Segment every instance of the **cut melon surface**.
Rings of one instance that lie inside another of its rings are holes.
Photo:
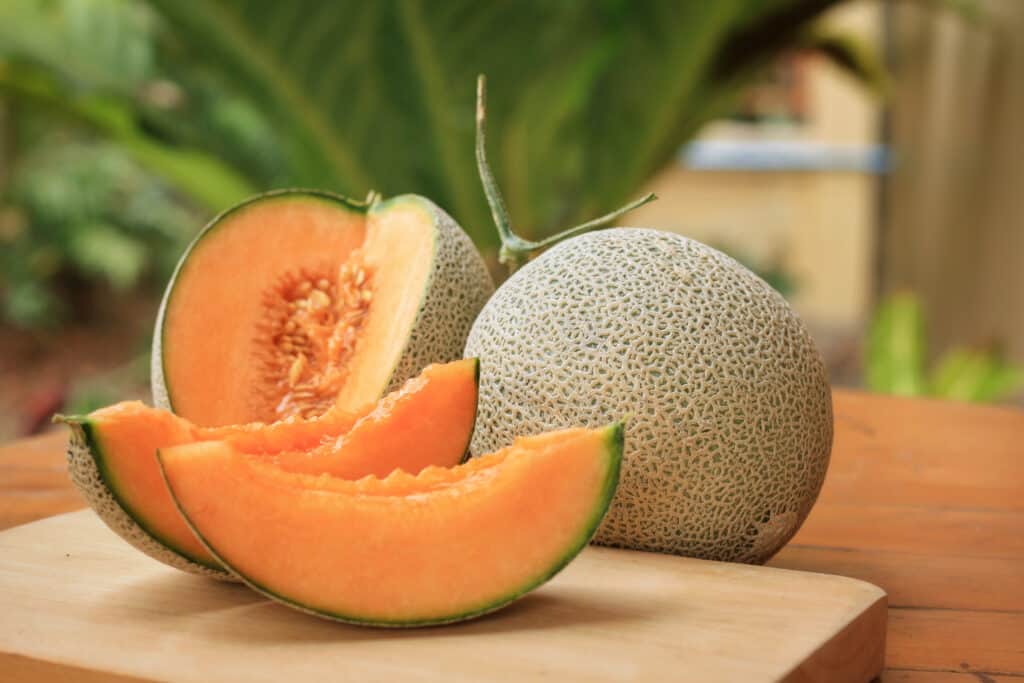
[[[317,448],[277,450],[270,456],[270,461],[283,470],[355,479],[370,475],[384,478],[396,469],[415,475],[428,466],[452,467],[467,459],[477,408],[477,380],[480,366],[475,358],[466,363],[460,361],[437,366],[406,383],[402,390],[388,395],[370,411],[360,417],[348,431],[334,438],[325,438]],[[253,452],[246,445],[247,435],[227,437],[226,441],[243,452]]]
[[[224,572],[218,561],[200,544],[182,518],[165,487],[156,458],[157,449],[198,441],[225,440],[239,451],[270,459],[281,453],[282,466],[308,472],[326,472],[355,478],[405,467],[416,472],[429,465],[452,466],[464,460],[475,419],[478,363],[473,359],[431,366],[378,403],[351,413],[335,408],[319,418],[207,428],[197,426],[166,411],[147,407],[139,402],[123,402],[80,417],[61,418],[72,428],[68,459],[71,476],[93,508],[116,532],[147,554],[178,568],[205,574]],[[373,441],[382,444],[380,450],[372,451]]]
[[[393,390],[427,364],[458,359],[473,319],[494,289],[486,266],[466,234],[442,210],[425,198],[409,195],[367,204],[319,191],[281,190],[252,198],[216,217],[196,238],[183,257],[166,290],[156,324],[152,362],[153,402],[199,425],[210,426],[275,421],[291,416],[307,418],[323,414],[332,405],[351,412]]]
[[[500,608],[551,578],[585,547],[603,517],[617,484],[623,444],[621,423],[598,429],[572,429],[520,439],[507,448],[453,468],[428,467],[415,476],[399,470],[385,478],[367,477],[356,481],[283,471],[267,461],[243,453],[225,442],[205,442],[161,449],[159,457],[167,485],[184,517],[208,549],[247,584],[269,597],[308,612],[340,621],[379,626],[420,626],[465,620]]]

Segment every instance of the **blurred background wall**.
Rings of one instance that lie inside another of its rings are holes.
[[[885,199],[879,227],[878,288],[881,292],[906,287],[920,294],[931,323],[936,350],[956,342],[1001,343],[1016,359],[1024,359],[1024,40],[1024,3],[1017,0],[981,0],[981,17],[972,22],[948,13],[932,13],[918,3],[894,3],[887,9],[890,60],[894,85],[888,105],[887,134],[899,157],[884,185]]]
[[[768,100],[766,116],[754,121],[729,119],[712,122],[650,186],[662,199],[630,216],[639,224],[668,228],[724,248],[776,281],[813,330],[837,382],[863,386],[871,359],[865,333],[888,295],[912,293],[915,304],[898,308],[889,346],[913,347],[895,362],[917,369],[921,379],[880,381],[880,386],[913,387],[908,393],[927,392],[929,365],[934,376],[953,371],[964,350],[994,354],[992,364],[1024,359],[1024,47],[1018,38],[1024,31],[1024,1],[982,0],[966,12],[938,11],[926,2],[855,2],[832,10],[824,20],[830,27],[855,35],[884,53],[890,74],[882,98],[818,55],[796,63],[784,88],[797,91],[796,115],[782,102]]]
[[[880,179],[888,166],[881,130],[883,100],[827,60],[811,55],[792,61],[777,93],[761,91],[760,116],[719,120],[705,127],[697,141],[681,152],[678,163],[660,174],[650,186],[661,199],[635,212],[630,218],[635,223],[670,229],[721,247],[746,261],[782,289],[813,330],[829,361],[834,380],[855,384],[860,373],[859,343],[875,302],[875,262],[878,245]],[[858,2],[835,9],[824,20],[832,29],[852,33],[869,45],[882,46],[883,6],[876,2]]]

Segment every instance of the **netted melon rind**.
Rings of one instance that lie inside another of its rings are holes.
[[[494,291],[494,285],[485,262],[469,237],[446,212],[429,200],[422,197],[405,195],[392,201],[414,200],[422,203],[433,214],[436,230],[434,259],[424,292],[423,299],[402,354],[394,369],[385,393],[397,390],[407,380],[415,376],[428,364],[448,362],[461,358],[466,340],[475,319]]]
[[[594,427],[630,415],[619,491],[595,539],[597,543],[720,560],[759,563],[766,560],[791,538],[814,505],[828,466],[833,426],[830,390],[824,365],[807,331],[788,303],[761,279],[724,254],[682,236],[647,229],[612,229],[581,236],[556,246],[514,274],[487,303],[470,332],[464,355],[481,358],[480,408],[471,448],[474,456],[500,448],[520,435],[577,425]]]
[[[165,313],[169,298],[181,266],[191,249],[191,245],[188,251],[184,254],[162,296],[155,323],[150,358],[150,375],[153,403],[156,408],[172,411],[168,389],[166,385],[163,364],[162,342]]]
[[[194,562],[172,550],[154,538],[146,531],[127,513],[107,486],[92,454],[83,425],[71,422],[69,425],[71,432],[67,454],[69,476],[90,506],[109,528],[134,547],[150,557],[172,567],[186,572],[226,581],[238,581],[233,575]]]

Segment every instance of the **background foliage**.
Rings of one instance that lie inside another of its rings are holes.
[[[585,3],[392,0],[372,2],[349,0],[3,0],[0,13],[0,320],[30,328],[58,325],[70,312],[91,310],[86,299],[98,289],[115,293],[163,281],[185,243],[212,214],[255,192],[281,186],[315,186],[354,196],[417,192],[431,197],[455,216],[483,250],[494,249],[496,238],[473,162],[475,76],[489,74],[489,157],[520,235],[533,240],[615,208],[633,196],[704,123],[727,110],[741,89],[784,50],[814,49],[870,86],[882,89],[885,75],[864,45],[814,24],[819,15],[842,0],[718,0],[711,2],[600,0]],[[956,349],[930,375],[924,371],[924,324],[912,297],[896,297],[881,307],[867,343],[867,383],[876,390],[987,400],[1005,395],[1019,385],[1021,375],[993,349]],[[764,273],[783,291],[791,285],[785,273]]]
[[[584,3],[389,0],[378,2],[295,0],[6,0],[0,4],[0,90],[6,103],[5,222],[0,236],[12,265],[3,270],[4,314],[9,321],[37,325],[59,309],[55,285],[70,274],[83,282],[105,279],[119,287],[131,287],[147,274],[157,273],[205,218],[254,192],[284,185],[315,186],[355,196],[417,192],[431,197],[451,212],[484,250],[495,247],[495,236],[473,164],[473,100],[476,73],[487,72],[490,80],[491,159],[520,233],[535,238],[614,208],[633,196],[708,119],[727,108],[735,92],[783,49],[817,47],[844,67],[870,79],[878,72],[855,44],[813,29],[813,20],[840,0],[722,0],[702,2],[603,0]],[[123,202],[151,203],[153,216],[141,220]],[[40,178],[52,191],[34,190]]]
[[[870,326],[865,346],[865,377],[867,388],[873,391],[908,396],[925,396],[962,401],[985,402],[1004,400],[1024,389],[1024,367],[1010,362],[996,343],[979,346],[958,346],[944,352],[929,370],[927,364],[929,343],[926,321],[920,300],[910,292],[896,292],[882,301]]]

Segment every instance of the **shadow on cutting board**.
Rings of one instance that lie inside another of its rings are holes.
[[[503,633],[580,625],[621,624],[654,617],[674,607],[645,595],[619,591],[612,593],[599,585],[548,585],[496,612],[464,623],[446,626],[406,629],[385,629],[353,626],[308,615],[274,602],[239,584],[224,583],[171,571],[161,572],[96,593],[92,613],[95,618],[104,622],[130,623],[143,621],[171,631],[185,626],[192,634],[214,641],[254,643],[363,641],[408,638],[456,637],[470,634]]]

